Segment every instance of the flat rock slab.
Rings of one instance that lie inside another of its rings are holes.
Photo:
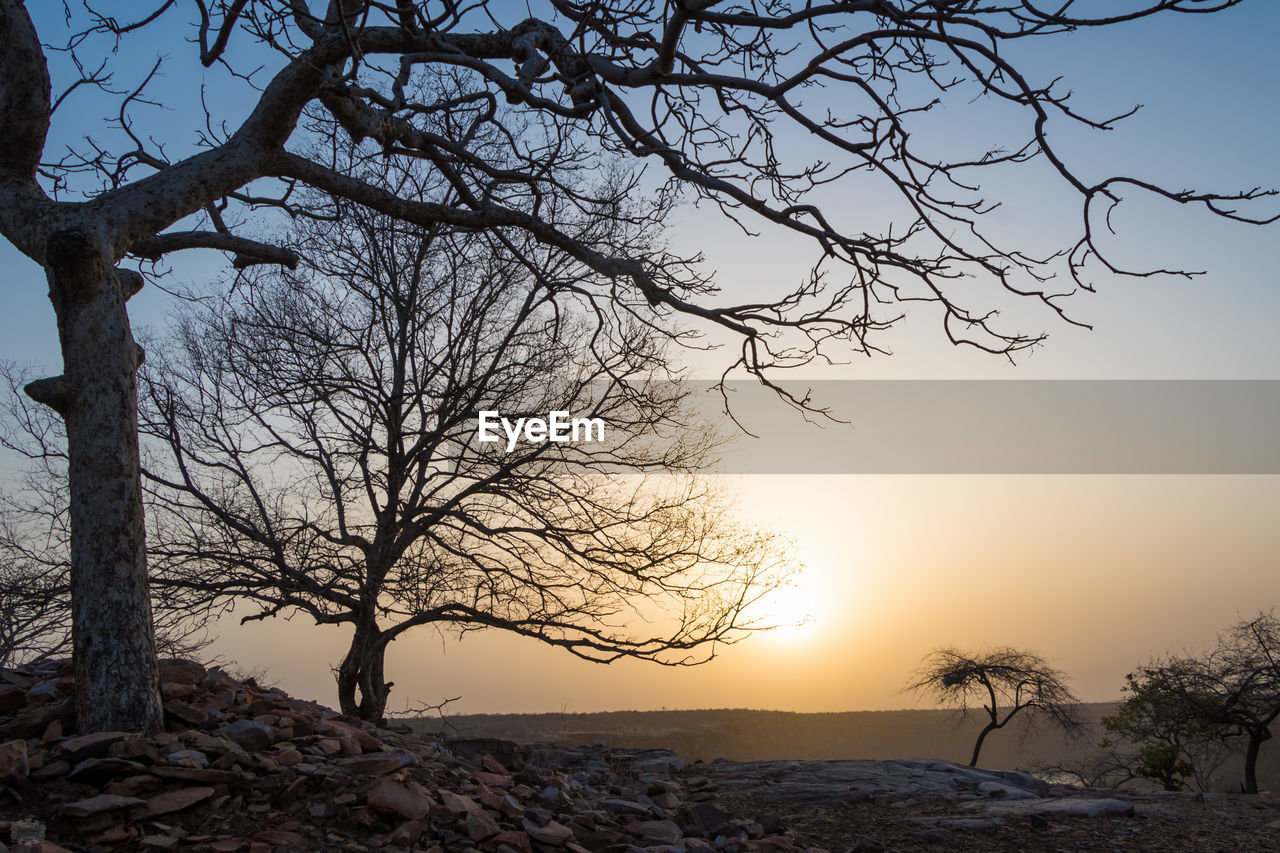
[[[1011,771],[989,771],[935,759],[792,761],[733,762],[721,759],[706,766],[707,775],[717,781],[723,789],[732,788],[781,803],[814,804],[854,801],[871,798],[891,800],[910,799],[1011,799],[1017,796],[1038,796],[1048,792],[1046,783],[1028,774]]]
[[[67,775],[68,781],[92,784],[100,783],[117,777],[142,773],[146,768],[142,763],[120,758],[106,758],[88,758],[78,763]]]
[[[1004,818],[996,816],[972,817],[960,817],[949,815],[931,815],[918,817],[900,818],[896,819],[896,823],[907,826],[935,827],[951,830],[983,831],[997,828],[1006,824]]]
[[[70,763],[74,765],[87,758],[99,758],[107,756],[112,745],[125,740],[131,736],[128,732],[100,732],[67,739],[61,742],[60,747],[64,758]]]
[[[145,801],[135,798],[104,794],[76,802],[68,803],[62,806],[61,811],[62,815],[69,818],[78,819],[92,817],[109,812],[124,810],[131,810],[141,807],[145,809]]]
[[[205,786],[180,789],[159,794],[147,800],[147,810],[149,818],[180,811],[214,796],[214,788]]]
[[[1087,798],[1063,797],[984,804],[984,811],[1005,816],[1014,815],[1035,815],[1043,817],[1096,817],[1102,815],[1128,814],[1134,812],[1134,804],[1128,801],[1114,798]]]
[[[631,768],[633,772],[639,775],[651,774],[656,775],[667,775],[679,772],[685,765],[680,755],[670,750],[662,749],[629,750],[632,759]]]
[[[573,839],[574,833],[570,828],[552,819],[542,826],[527,818],[522,821],[523,830],[532,840],[549,846],[558,847],[563,846]]]
[[[185,781],[209,784],[230,784],[241,780],[242,773],[235,770],[224,770],[157,765],[150,768],[152,774],[160,777]]]
[[[379,811],[397,814],[408,820],[422,819],[428,815],[432,806],[432,800],[421,792],[412,789],[391,778],[384,778],[368,791],[367,800],[369,806]]]
[[[355,774],[384,775],[414,764],[416,759],[413,754],[401,751],[386,751],[388,752],[372,753],[338,759],[335,763],[341,768]]]
[[[1014,800],[1033,799],[1037,798],[1037,793],[1025,787],[1020,787],[1001,782],[989,782],[981,782],[977,787],[977,793],[989,798]]]
[[[1093,817],[1133,813],[1134,803],[1123,799],[1097,797],[1095,791],[1073,796],[1068,789],[1053,788],[1042,780],[1021,772],[985,770],[933,759],[910,759],[891,761],[861,760],[732,762],[720,759],[706,766],[706,773],[725,790],[734,789],[777,804],[811,805],[853,802],[871,799],[882,801],[953,802],[962,814],[966,812],[977,817],[934,817],[927,820],[935,826],[953,829],[978,829],[976,824],[997,825],[1004,817]]]

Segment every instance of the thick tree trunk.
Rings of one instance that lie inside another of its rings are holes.
[[[114,269],[94,237],[79,230],[58,232],[49,239],[46,266],[51,298],[56,311],[64,364],[64,375],[31,383],[26,390],[32,398],[56,408],[66,421],[69,457],[73,647],[78,725],[81,732],[113,730],[155,733],[163,724],[148,586],[136,410],[135,372],[142,356],[131,335],[125,303],[141,284],[138,274]]]
[[[1257,779],[1257,761],[1262,743],[1271,737],[1269,730],[1263,729],[1250,732],[1245,757],[1244,771],[1245,779],[1245,794],[1257,794],[1259,791]]]
[[[371,616],[359,620],[348,652],[339,668],[337,675],[340,709],[345,714],[365,720],[376,721],[383,719],[391,685],[384,680],[384,664],[386,643]]]

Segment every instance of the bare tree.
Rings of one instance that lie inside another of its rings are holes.
[[[977,737],[969,764],[976,767],[984,740],[992,732],[1003,728],[1016,718],[1027,728],[1046,722],[1072,736],[1083,730],[1079,710],[1080,701],[1066,685],[1066,676],[1035,653],[1006,647],[973,653],[950,648],[935,650],[925,660],[907,689],[959,710],[966,716],[978,708],[987,716],[987,722]]]
[[[48,408],[34,404],[20,393],[28,374],[14,364],[0,362],[0,394],[5,402],[0,413],[0,446],[17,462],[16,475],[0,492],[0,666],[29,663],[67,654],[71,638],[70,579],[66,439],[61,420]],[[196,657],[210,642],[207,626],[216,614],[185,590],[165,589],[155,598],[154,619],[159,652],[174,657]]]
[[[1071,756],[1058,761],[1032,763],[1030,769],[1035,775],[1050,782],[1071,784],[1083,787],[1117,789],[1141,777],[1135,770],[1132,754],[1121,750],[1114,742],[1106,741],[1087,753]]]
[[[155,569],[160,585],[201,592],[213,600],[257,603],[248,620],[301,611],[320,624],[352,627],[351,647],[336,671],[340,708],[365,719],[383,718],[391,685],[383,665],[389,644],[415,626],[512,631],[601,663],[627,656],[681,666],[703,662],[754,627],[748,607],[781,580],[786,561],[769,536],[739,529],[698,473],[708,462],[715,431],[691,419],[665,354],[668,337],[622,316],[600,313],[572,293],[574,268],[525,268],[535,250],[490,242],[482,235],[404,226],[395,219],[339,205],[341,216],[307,225],[295,249],[304,260],[295,274],[260,274],[211,307],[187,313],[177,342],[143,372],[142,434],[159,511]],[[553,410],[579,421],[586,432],[569,441],[482,442],[477,413],[545,417]]]
[[[0,422],[0,447],[24,464],[17,479],[0,491],[0,666],[39,661],[66,651],[70,642],[70,613],[66,571],[67,550],[66,479],[58,467],[65,456],[57,451],[57,418],[47,408],[32,404],[19,394],[25,376],[15,365],[0,362],[0,393],[8,394]]]
[[[108,13],[100,2],[39,4],[36,25],[22,0],[0,0],[0,234],[44,268],[57,318],[64,373],[29,385],[28,393],[65,417],[70,449],[71,574],[79,726],[154,731],[161,721],[147,600],[143,506],[135,415],[135,373],[142,356],[131,335],[126,302],[145,282],[136,264],[197,247],[228,252],[236,265],[296,263],[293,255],[243,227],[257,209],[297,214],[295,190],[307,185],[405,222],[524,234],[591,273],[580,287],[595,300],[630,299],[638,316],[678,313],[734,334],[742,344],[736,364],[761,377],[770,367],[802,364],[823,350],[874,352],[874,336],[914,300],[934,302],[950,340],[1007,355],[1041,339],[994,325],[994,306],[967,287],[972,275],[1061,311],[1058,296],[1102,271],[1126,273],[1107,257],[1105,215],[1126,194],[1148,194],[1233,219],[1255,221],[1242,206],[1265,193],[1212,194],[1164,189],[1139,176],[1086,177],[1050,137],[1051,119],[1108,129],[1115,119],[1091,119],[1075,109],[1064,85],[1013,63],[1004,45],[1088,27],[1122,27],[1158,15],[1225,10],[1241,0],[1126,0],[1094,16],[1065,0],[1045,9],[1025,0],[978,3],[935,0],[834,0],[812,3],[618,0],[454,3],[405,0],[156,0],[131,19]],[[766,223],[814,241],[813,277],[792,291],[746,301],[718,292],[692,259],[611,249],[565,225],[594,202],[565,191],[567,175],[594,168],[599,154],[613,152],[654,163],[666,179],[651,195],[685,192],[750,227]],[[980,227],[991,205],[978,188],[982,171],[1032,168],[1041,162],[1083,203],[1080,228],[1037,257]],[[312,121],[337,122],[368,157],[425,159],[455,190],[449,204],[396,195],[305,153]],[[203,99],[208,115],[153,114],[147,90],[160,66],[129,80],[129,59],[155,47],[152,33],[180,15],[193,22],[190,38],[163,47],[206,68],[219,97]],[[935,103],[969,104],[982,95],[1022,117],[1026,131],[995,151],[972,150],[921,121]],[[872,234],[817,204],[817,192],[839,180],[848,198],[887,189],[906,213]],[[114,97],[100,128],[64,151],[46,151],[51,128],[77,106],[97,107]],[[471,146],[476,128],[506,122],[505,100],[536,135],[512,134],[499,164]],[[420,100],[416,81],[433,73],[465,76],[478,92],[464,100]],[[450,112],[459,116],[446,134],[428,121]],[[816,149],[790,145],[796,134],[818,143]]]
[[[1209,681],[1191,699],[1207,712],[1207,722],[1223,727],[1226,737],[1245,739],[1244,768],[1244,789],[1246,793],[1258,793],[1257,762],[1262,745],[1273,737],[1272,727],[1280,717],[1280,620],[1269,610],[1250,619],[1244,619],[1219,636],[1217,645],[1207,657],[1205,669]],[[1206,693],[1213,698],[1206,709],[1203,703]]]
[[[9,512],[0,510],[0,667],[9,667],[21,663],[37,662],[64,652],[70,643],[70,611],[67,605],[65,574],[47,563],[43,554],[29,555],[33,545],[17,527]]]

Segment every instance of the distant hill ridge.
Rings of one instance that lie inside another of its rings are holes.
[[[416,731],[445,731],[469,737],[501,737],[524,743],[541,742],[583,746],[603,740],[620,747],[673,749],[689,761],[725,758],[740,761],[787,759],[893,759],[926,755],[966,763],[983,720],[974,714],[966,721],[958,712],[946,710],[892,710],[813,713],[746,709],[709,709],[572,713],[447,715],[444,719],[426,718],[414,721]],[[1028,766],[1035,761],[1054,761],[1071,756],[1101,740],[1100,718],[1115,711],[1116,703],[1087,703],[1083,712],[1092,732],[1080,743],[1068,743],[1057,731],[1025,734],[1014,727],[991,734],[983,748],[983,766],[999,767]]]

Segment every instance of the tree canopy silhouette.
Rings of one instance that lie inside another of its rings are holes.
[[[1079,711],[1080,701],[1067,686],[1065,675],[1035,653],[1007,647],[974,653],[950,648],[935,650],[925,660],[907,690],[932,698],[967,715],[979,708],[988,720],[976,738],[969,765],[976,766],[987,735],[1016,721],[1026,727],[1046,722],[1061,729],[1070,736],[1078,733],[1082,726]]]
[[[693,416],[669,359],[669,337],[624,315],[596,313],[553,268],[526,269],[533,250],[450,228],[421,229],[380,214],[340,205],[338,217],[307,223],[294,246],[302,260],[296,273],[266,272],[240,284],[227,298],[186,313],[176,340],[143,371],[141,411],[147,474],[156,507],[153,575],[160,587],[213,602],[236,602],[249,620],[302,612],[321,624],[353,627],[350,649],[336,670],[342,712],[376,720],[384,716],[391,683],[384,672],[388,645],[415,627],[506,630],[600,663],[628,657],[675,665],[699,664],[761,624],[751,606],[784,579],[790,566],[771,536],[736,525],[701,470],[711,461],[716,432]],[[554,411],[600,425],[573,441],[479,441],[478,414],[546,417]]]
[[[1153,661],[1126,675],[1123,699],[1114,713],[1103,718],[1102,723],[1108,736],[1103,745],[1120,758],[1135,776],[1156,782],[1166,791],[1180,791],[1192,779],[1200,791],[1212,790],[1213,778],[1225,755],[1219,734],[1203,710],[1211,703],[1203,662],[1190,658],[1172,658],[1164,661]]]
[[[1239,621],[1218,635],[1217,645],[1201,655],[1184,654],[1153,661],[1127,677],[1131,689],[1113,720],[1119,722],[1117,732],[1148,750],[1137,753],[1141,762],[1152,752],[1174,766],[1172,771],[1200,776],[1213,769],[1216,762],[1199,760],[1208,745],[1244,743],[1243,790],[1247,793],[1258,793],[1257,765],[1262,746],[1273,737],[1272,728],[1280,717],[1280,621],[1271,610]]]

